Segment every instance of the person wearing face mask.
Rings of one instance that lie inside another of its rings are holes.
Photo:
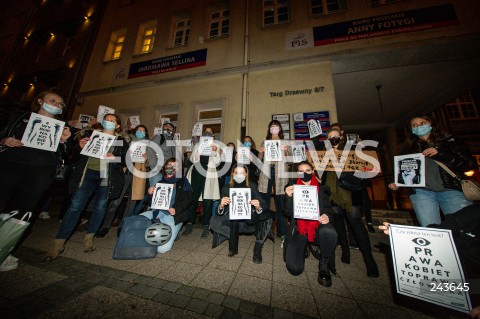
[[[270,207],[272,188],[274,189],[274,195],[276,215],[277,225],[277,237],[280,237],[283,244],[287,229],[287,219],[283,212],[284,196],[285,196],[284,189],[289,179],[284,176],[287,171],[288,173],[287,162],[284,157],[287,156],[286,146],[281,144],[281,140],[283,140],[284,136],[283,130],[280,121],[274,120],[269,123],[266,138],[266,140],[278,140],[280,143],[280,150],[282,153],[282,161],[268,162],[270,161],[264,161],[263,171],[264,170],[270,171],[270,177],[262,173],[260,175],[258,188],[263,197],[266,202],[268,207]],[[258,157],[263,160],[265,149],[263,142]]]
[[[294,217],[294,202],[293,197],[294,185],[303,185],[316,186],[319,211],[319,220],[293,219],[290,225],[284,248],[284,257],[288,271],[296,276],[300,275],[303,271],[305,262],[305,252],[308,243],[318,246],[321,254],[318,267],[319,271],[317,280],[321,286],[329,287],[333,284],[330,272],[336,274],[336,270],[332,267],[331,258],[335,258],[334,253],[337,240],[337,234],[335,229],[331,222],[333,218],[331,207],[329,201],[329,193],[328,188],[324,186],[320,187],[319,183],[315,175],[313,165],[307,161],[303,161],[298,164],[297,170],[299,175],[297,179],[288,183],[285,188],[285,214],[290,217]]]
[[[148,165],[151,170],[158,169],[162,167],[168,158],[174,158],[176,155],[176,148],[174,144],[170,145],[173,140],[176,128],[173,124],[169,122],[165,122],[162,127],[162,133],[155,135],[151,140],[152,142],[157,144],[161,150],[161,154],[157,154],[155,150],[151,147],[147,147],[146,154],[147,152]],[[160,171],[154,176],[150,177],[149,181],[151,185],[155,185],[158,181],[162,179],[162,174]]]
[[[244,147],[248,147],[252,156],[257,157],[259,153],[257,149],[256,150],[256,145],[254,141],[251,136],[247,136],[243,137],[242,142]],[[250,181],[256,184],[258,184],[258,180],[260,171],[253,162],[254,161],[250,161],[250,164],[248,164],[249,178]]]
[[[119,213],[119,220],[123,220],[123,218],[131,216],[137,202],[144,199],[145,195],[145,190],[146,180],[140,177],[133,175],[131,171],[127,169],[125,172],[125,182],[119,197],[110,201],[108,205],[103,224],[101,229],[97,232],[96,237],[101,238],[107,235],[115,217]],[[148,139],[148,128],[145,126],[140,124],[132,130],[133,135],[130,138],[132,143],[139,141]],[[141,172],[146,172],[146,167],[145,163],[134,163],[134,168]],[[124,212],[118,212],[117,212],[125,196],[125,194],[128,199]],[[145,158],[146,154],[144,154]]]
[[[115,199],[119,197],[123,188],[125,177],[123,168],[126,167],[125,159],[129,146],[120,135],[121,131],[121,121],[119,116],[115,114],[107,114],[101,123],[105,134],[116,136],[116,141],[107,152],[105,159],[101,159],[82,155],[80,159],[76,162],[70,180],[70,187],[75,190],[71,200],[71,204],[65,214],[54,241],[48,252],[44,258],[44,262],[49,262],[57,258],[60,253],[65,249],[64,245],[67,240],[75,230],[77,224],[81,214],[91,196],[93,195],[93,211],[88,223],[87,231],[84,237],[84,252],[91,252],[95,250],[94,237],[101,225],[104,218],[107,205],[109,199]],[[89,140],[89,137],[84,137],[79,141],[78,150],[83,149]]]
[[[263,262],[262,253],[262,248],[265,241],[269,234],[273,237],[271,233],[271,229],[273,222],[273,216],[263,198],[259,192],[255,183],[249,181],[248,168],[237,163],[231,170],[231,178],[229,184],[222,188],[220,204],[216,215],[212,219],[211,227],[214,232],[214,236],[212,248],[216,247],[225,239],[229,239],[229,251],[228,256],[232,257],[238,254],[239,233],[255,233],[256,238],[253,255],[253,262],[259,264]],[[247,203],[251,208],[251,220],[229,220],[229,206],[231,203],[230,192],[230,188],[249,188],[251,192],[251,200]]]
[[[341,187],[338,181],[338,177],[335,171],[325,171],[324,176],[323,184],[329,187],[331,191],[331,201],[334,220],[333,224],[337,232],[338,240],[342,250],[341,261],[346,264],[350,264],[350,249],[346,229],[346,222],[350,225],[352,232],[361,251],[366,268],[368,277],[379,277],[379,273],[377,265],[372,253],[369,235],[361,217],[361,210],[359,206],[352,203],[352,192]],[[327,138],[330,143],[325,143],[325,148],[332,147],[337,150],[343,150],[345,145],[345,140],[341,136],[341,132],[336,129],[330,129],[327,133]]]
[[[465,198],[459,181],[444,170],[437,162],[443,163],[458,176],[463,176],[463,172],[479,169],[476,162],[463,142],[444,131],[432,116],[424,114],[419,114],[412,117],[408,123],[407,138],[401,154],[407,154],[422,153],[425,157],[425,187],[409,187],[407,190],[420,226],[426,227],[432,224],[441,224],[441,218],[439,208],[445,216],[456,212],[472,203]],[[391,190],[398,190],[397,184],[392,183],[388,185]]]
[[[216,169],[221,165],[220,149],[214,144],[211,145],[211,155],[201,155],[201,143],[197,143],[193,149],[189,160],[193,163],[187,175],[194,191],[193,196],[193,202],[190,208],[190,218],[181,236],[187,236],[191,234],[193,229],[193,225],[196,221],[196,214],[199,199],[203,202],[203,229],[201,235],[202,240],[208,238],[210,231],[209,226],[213,211],[213,207],[214,201],[220,200],[220,192],[219,177]],[[214,135],[212,128],[206,127],[203,134],[204,137],[213,137]]]
[[[22,138],[32,112],[23,113],[13,113],[5,122],[0,124],[0,175],[2,179],[0,186],[0,211],[4,213],[7,209],[18,210],[22,216],[26,212],[35,212],[35,208],[43,194],[54,183],[57,168],[62,160],[62,148],[71,134],[62,134],[59,146],[56,152],[47,151],[23,146]],[[40,93],[35,99],[32,106],[36,113],[50,118],[54,118],[62,113],[65,105],[62,97],[55,93],[48,91]]]

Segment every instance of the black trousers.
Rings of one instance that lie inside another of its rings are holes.
[[[22,216],[25,212],[34,212],[39,201],[55,180],[56,166],[38,166],[13,163],[4,161],[0,161],[0,174],[1,178],[0,187],[0,212],[6,212],[9,210],[18,210]]]

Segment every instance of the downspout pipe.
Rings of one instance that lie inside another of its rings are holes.
[[[241,119],[241,130],[240,135],[242,138],[246,135],[247,125],[248,103],[248,78],[249,72],[247,67],[246,70],[243,74],[242,79],[242,96]],[[250,0],[246,0],[245,11],[245,19],[244,24],[245,22],[244,41],[244,53],[243,66],[248,66],[250,62],[249,59],[249,43],[250,39],[249,30],[249,4]]]

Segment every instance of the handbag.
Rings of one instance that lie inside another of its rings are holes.
[[[29,212],[25,213],[21,219],[12,218],[20,212],[14,211],[7,214],[0,214],[0,264],[2,264],[17,244],[20,239],[30,224],[29,221],[33,213]]]
[[[363,188],[361,179],[354,176],[354,172],[342,172],[339,178],[338,179],[338,186],[346,190],[353,192],[357,192],[362,190]]]
[[[462,191],[465,197],[471,202],[480,200],[480,184],[474,181],[470,180],[464,180],[462,179],[452,171],[444,164],[440,162],[436,161],[435,162],[454,178],[455,178],[461,183]]]

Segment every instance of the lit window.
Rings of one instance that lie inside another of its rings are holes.
[[[187,45],[189,41],[190,25],[190,17],[182,16],[178,16],[174,18],[174,26],[173,47]]]
[[[105,61],[117,60],[120,59],[122,52],[124,44],[126,32],[126,31],[125,27],[124,29],[117,30],[111,33],[110,39],[104,58]]]
[[[230,19],[230,10],[226,9],[216,11],[212,11],[210,15],[209,33],[209,37],[212,38],[227,36],[229,33]]]
[[[115,60],[120,58],[121,53],[123,46],[125,38],[126,37],[122,36],[116,39],[112,56],[112,60]]]
[[[342,11],[346,10],[346,0],[311,0],[311,9],[312,15],[323,15]]]
[[[475,119],[479,117],[477,108],[473,99],[470,93],[468,93],[457,97],[450,102],[445,105],[446,112],[449,119],[452,120],[471,119]]]
[[[148,28],[150,29],[146,29],[143,35],[141,48],[141,52],[143,53],[147,53],[152,51],[153,47],[154,38],[156,30],[155,28]]]
[[[279,24],[288,22],[290,20],[289,11],[289,4],[288,0],[263,0],[263,25],[266,26]]]

